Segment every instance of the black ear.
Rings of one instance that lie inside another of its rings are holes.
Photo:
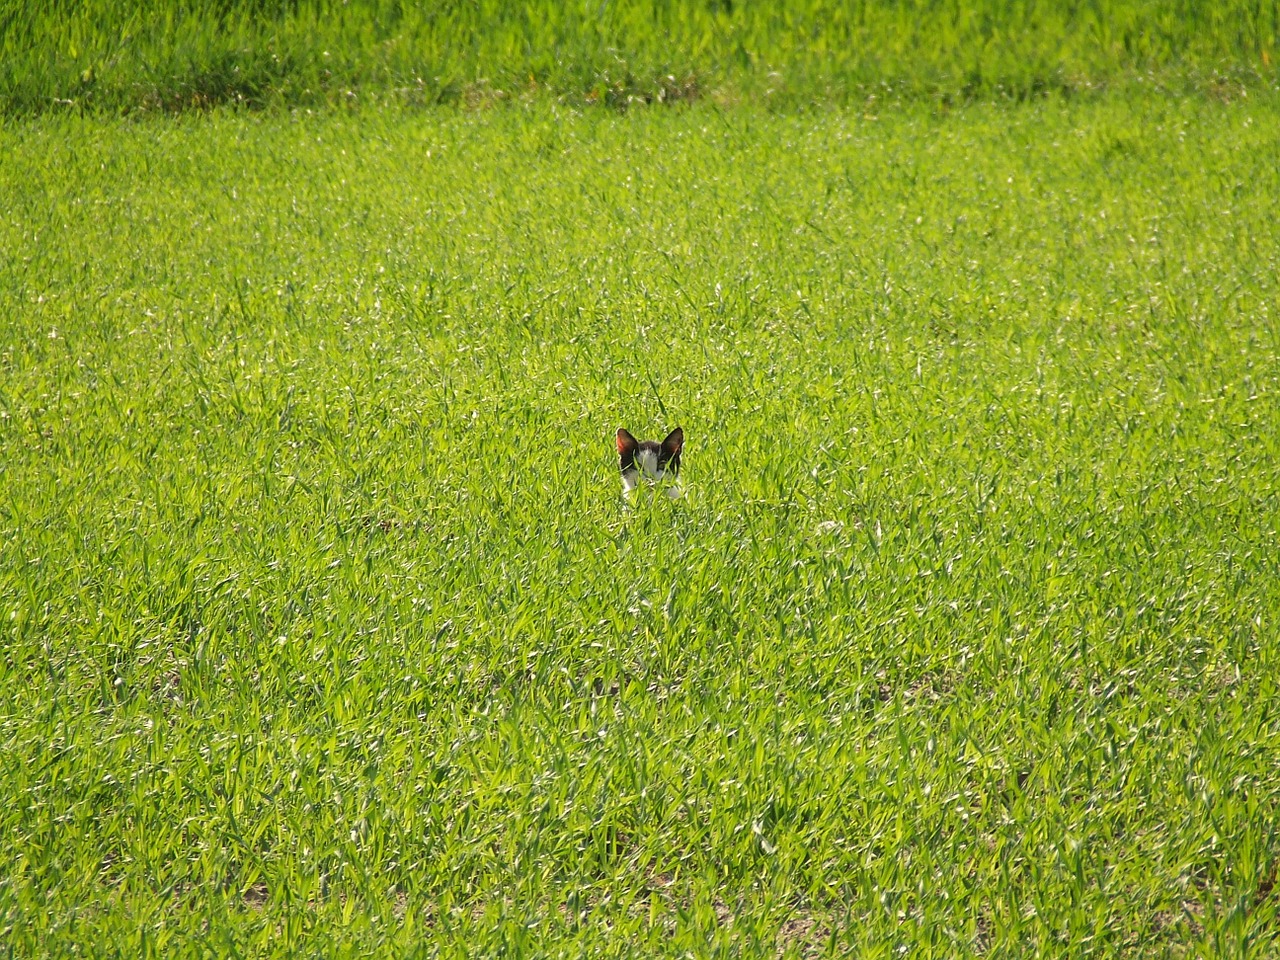
[[[616,445],[619,455],[625,460],[630,460],[634,455],[638,447],[638,441],[625,429],[619,428],[616,433]]]
[[[676,457],[680,454],[683,444],[683,433],[681,428],[677,427],[669,433],[662,443],[662,447],[665,454],[670,458]]]

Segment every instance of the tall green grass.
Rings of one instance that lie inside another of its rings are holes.
[[[1280,177],[1274,100],[1109,99],[782,115],[755,108],[577,112],[556,108],[286,116],[232,112],[134,123],[50,117],[0,129],[0,318],[0,941],[16,956],[465,956],[1269,956],[1276,945],[1280,720],[1277,704]],[[623,507],[611,440],[618,424],[650,437],[683,425],[688,500]]]
[[[90,2],[29,4],[10,2],[0,19],[0,111],[13,116],[68,106],[101,110],[201,107],[224,102],[304,104],[390,98],[412,102],[470,102],[540,93],[586,103],[715,96],[783,101],[863,100],[870,96],[1027,96],[1047,89],[1078,90],[1149,74],[1176,86],[1275,82],[1275,59],[1280,53],[1280,4],[1275,0],[1061,0],[972,0],[888,0],[761,2],[649,0],[628,3],[594,0],[405,4],[395,0],[295,3],[228,0],[219,4]]]

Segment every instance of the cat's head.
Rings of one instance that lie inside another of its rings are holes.
[[[642,478],[654,483],[674,481],[679,472],[683,438],[682,428],[678,427],[669,433],[663,441],[638,441],[625,429],[618,429],[616,436],[624,493],[628,493],[637,487]],[[669,494],[675,496],[678,488],[671,484],[668,489]]]

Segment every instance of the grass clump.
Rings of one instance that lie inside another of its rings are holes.
[[[219,103],[310,105],[366,99],[472,104],[531,94],[613,105],[691,99],[713,92],[721,99],[760,99],[775,103],[864,101],[869,95],[959,99],[1033,96],[1047,91],[1082,90],[1144,76],[1178,88],[1274,85],[1280,13],[1276,0],[1228,0],[1218,3],[1111,0],[1083,2],[913,0],[909,2],[805,0],[783,4],[649,0],[639,3],[568,2],[403,4],[395,0],[291,3],[232,0],[212,5],[170,0],[160,4],[90,2],[12,5],[0,22],[0,110],[14,116],[66,106],[103,111],[204,108]]]

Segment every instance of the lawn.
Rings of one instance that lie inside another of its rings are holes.
[[[534,97],[473,110],[399,107],[235,110],[129,117],[44,113],[0,130],[0,795],[0,940],[13,956],[970,956],[1266,956],[1279,949],[1280,439],[1280,102],[1273,91],[1147,93],[1138,85],[1086,96],[773,108],[707,99],[622,112]],[[622,502],[613,430],[653,439],[683,426],[685,499]]]
[[[220,104],[296,106],[368,103],[473,105],[498,99],[553,98],[577,104],[626,104],[713,99],[793,106],[816,102],[858,104],[870,96],[954,100],[1033,97],[1049,91],[1071,94],[1140,80],[1177,90],[1214,90],[1241,85],[1275,87],[1280,59],[1280,0],[787,0],[778,4],[748,0],[436,0],[426,4],[395,0],[52,0],[24,4],[11,0],[0,12],[0,117],[58,111],[180,111]]]

